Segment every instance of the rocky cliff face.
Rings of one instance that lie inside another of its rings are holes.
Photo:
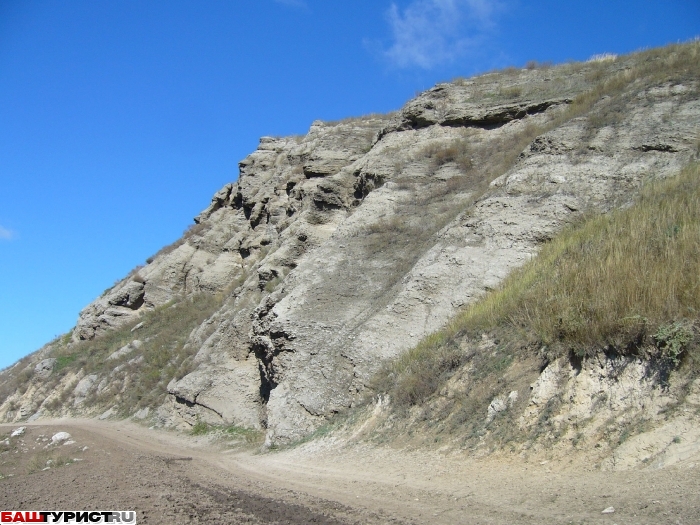
[[[673,53],[697,53],[696,44],[656,54],[640,54],[608,61],[529,70],[508,70],[436,86],[415,98],[394,115],[376,115],[332,123],[314,122],[305,137],[261,138],[259,148],[241,162],[238,180],[221,188],[185,235],[83,310],[70,337],[55,341],[30,358],[3,372],[6,391],[0,414],[7,420],[78,411],[97,414],[119,404],[139,371],[139,347],[124,352],[128,374],[74,369],[57,383],[47,383],[56,365],[53,355],[69,356],[116,331],[139,336],[138,325],[147,313],[203,293],[222,297],[221,305],[185,336],[184,346],[193,356],[186,375],[169,377],[157,406],[122,406],[122,414],[152,415],[160,425],[191,425],[198,420],[266,429],[269,443],[290,441],[310,432],[332,414],[352,405],[384,360],[395,357],[450,320],[459,309],[495,287],[513,269],[531,258],[542,244],[583,213],[601,213],[630,202],[644,180],[674,174],[697,153],[700,116],[699,80],[673,64]],[[92,395],[102,400],[86,408],[80,400]],[[115,393],[108,401],[98,396],[107,391]],[[16,387],[21,374],[25,387]]]

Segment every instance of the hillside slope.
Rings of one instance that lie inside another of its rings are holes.
[[[678,175],[646,184],[633,205],[602,215],[591,216],[567,228],[543,247],[537,256],[507,277],[497,290],[469,306],[446,325],[388,364],[373,378],[364,405],[350,411],[319,430],[318,436],[338,430],[345,440],[367,439],[462,449],[478,454],[506,451],[526,456],[539,453],[569,455],[572,447],[589,455],[589,462],[611,468],[668,465],[700,454],[700,174],[700,163],[693,162]]]
[[[332,123],[315,122],[305,137],[262,138],[258,149],[241,162],[239,179],[221,189],[179,242],[165,248],[83,310],[73,331],[1,373],[0,417],[9,422],[62,414],[148,418],[158,425],[189,428],[199,422],[265,429],[268,444],[290,442],[318,428],[327,418],[355,404],[385,362],[403,354],[446,323],[464,307],[495,288],[513,270],[531,259],[544,243],[577,219],[631,204],[644,181],[674,175],[698,155],[700,111],[700,45],[696,42],[611,59],[531,69],[511,69],[435,86],[392,115],[374,115]]]

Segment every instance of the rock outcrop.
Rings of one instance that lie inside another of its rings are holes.
[[[635,55],[610,62],[496,73],[440,85],[418,96],[394,115],[364,117],[333,123],[314,122],[305,137],[262,138],[257,150],[241,161],[238,180],[221,188],[182,239],[163,250],[83,310],[69,342],[59,342],[37,354],[35,381],[48,378],[56,363],[48,358],[56,345],[78,345],[139,322],[146,313],[197,293],[225,295],[222,306],[189,334],[185,345],[194,354],[192,371],[168,381],[166,401],[154,412],[160,425],[193,425],[197,420],[267,429],[267,443],[289,442],[313,430],[329,416],[352,405],[384,360],[395,357],[447,322],[458,310],[495,287],[510,271],[536,255],[539,246],[583,213],[603,212],[630,202],[645,179],[673,175],[697,153],[700,106],[698,78],[675,82],[633,79],[616,84],[587,105],[583,95],[599,89],[606,79],[628,75],[644,60]],[[45,392],[38,383],[22,392],[9,392],[0,410],[6,420],[19,420],[47,407],[60,391]],[[108,388],[108,378],[77,372],[60,387],[73,386],[74,394],[65,399],[66,411],[80,408],[91,391]],[[112,352],[114,360],[141,350],[136,340]],[[93,412],[100,414],[110,405],[99,405]],[[124,393],[129,386],[121,384],[114,391]],[[16,377],[18,368],[3,372]]]

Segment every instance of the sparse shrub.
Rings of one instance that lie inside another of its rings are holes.
[[[282,277],[278,276],[277,276],[265,283],[264,290],[269,293],[272,293],[282,281]]]
[[[257,430],[233,425],[221,428],[221,431],[225,437],[232,438],[242,438],[247,444],[260,444],[264,439],[264,432]]]
[[[198,420],[192,427],[190,430],[190,434],[195,436],[207,434],[211,430],[211,426],[205,422]]]
[[[211,228],[211,224],[208,222],[204,222],[200,223],[196,223],[188,226],[184,232],[182,237],[171,244],[160,249],[157,253],[152,256],[148,257],[147,262],[150,264],[156,258],[164,256],[172,252],[187,242],[188,240],[197,235],[202,235]]]
[[[132,269],[127,275],[125,279],[126,280],[130,279],[136,282],[144,283],[145,281],[140,274],[139,271],[145,267],[142,265],[138,265]],[[119,285],[120,280],[114,283]]]
[[[402,172],[406,166],[407,163],[405,159],[398,159],[394,161],[393,166],[394,176],[399,176]],[[700,143],[699,141],[698,151],[700,152]]]
[[[54,366],[54,371],[59,371],[66,367],[72,363],[76,360],[77,356],[76,354],[70,354],[66,355],[60,355],[56,357],[57,360]]]
[[[584,77],[587,82],[598,83],[604,80],[609,74],[609,70],[602,66],[600,67],[595,67],[586,72],[585,77]]]
[[[597,111],[589,115],[588,120],[588,126],[593,129],[600,129],[604,127],[620,125],[623,122],[626,116],[626,107],[618,102],[611,104],[607,104]]]
[[[60,453],[44,451],[32,455],[28,463],[28,471],[30,474],[48,469],[59,468],[69,464],[73,463],[72,459]]]
[[[449,163],[455,163],[458,168],[465,173],[472,169],[472,151],[466,138],[463,139],[455,139],[449,142],[431,142],[421,149],[415,156],[416,159],[429,159],[429,171],[433,173],[442,166]]]
[[[678,364],[681,355],[686,349],[688,344],[692,342],[694,338],[694,332],[691,324],[687,322],[677,321],[673,323],[660,325],[653,337],[655,342],[664,353],[674,364]]]
[[[677,45],[638,53],[630,56],[630,66],[613,74],[608,73],[605,63],[614,61],[607,58],[589,65],[581,64],[581,67],[594,67],[587,73],[587,81],[595,83],[591,88],[577,96],[569,106],[566,113],[560,116],[559,122],[565,121],[588,112],[599,101],[606,96],[613,98],[606,105],[608,111],[612,114],[623,111],[623,108],[614,108],[614,105],[624,102],[616,96],[626,91],[632,83],[636,83],[635,90],[626,94],[630,96],[652,85],[657,85],[667,82],[694,82],[700,75],[700,43],[692,42],[687,44]]]
[[[242,440],[247,444],[258,444],[262,442],[264,438],[264,432],[258,430],[232,425],[226,426],[209,424],[198,419],[196,423],[190,428],[190,435],[199,436],[209,434],[213,435],[218,438]]]
[[[210,223],[206,222],[198,223],[189,225],[183,233],[183,238],[188,239],[196,235],[201,235],[208,231],[211,227]]]
[[[438,332],[422,341],[414,348],[401,355],[387,366],[375,379],[375,390],[388,392],[393,402],[396,406],[405,408],[419,404],[435,393],[439,385],[456,369],[464,363],[464,354],[455,346],[447,344],[447,338],[443,332]]]
[[[323,124],[327,126],[334,126],[342,124],[354,123],[360,125],[366,122],[371,121],[383,121],[387,120],[393,116],[395,112],[388,113],[371,113],[364,115],[351,117],[347,117],[342,119],[336,120],[323,121]]]
[[[469,188],[472,182],[471,177],[465,176],[456,176],[451,178],[446,181],[446,189],[448,193],[455,193]]]
[[[171,302],[147,312],[137,320],[116,330],[112,330],[93,340],[83,341],[69,348],[58,349],[53,355],[57,360],[52,378],[59,379],[69,372],[83,369],[86,375],[95,374],[102,378],[111,373],[118,366],[123,366],[122,371],[112,376],[112,381],[124,382],[127,373],[131,381],[128,387],[122,394],[111,387],[100,393],[92,391],[85,400],[83,406],[99,408],[108,405],[117,405],[122,416],[130,415],[134,409],[161,404],[167,395],[167,383],[174,377],[179,379],[192,370],[194,364],[191,358],[198,348],[184,345],[190,333],[221,306],[227,295],[202,293]],[[129,354],[117,360],[106,360],[111,353],[134,340],[135,334],[131,333],[131,328],[139,321],[145,322],[137,335],[144,343],[137,353]],[[54,411],[64,407],[73,389],[67,387],[59,397],[53,400],[47,408]],[[127,362],[140,355],[142,360],[131,364]]]
[[[601,53],[603,54],[598,54],[594,55],[589,58],[588,62],[607,62],[614,61],[617,59],[617,55],[613,53]]]
[[[25,393],[30,383],[30,380],[33,375],[33,370],[30,366],[20,371],[17,376],[17,380],[19,388],[20,393]]]
[[[49,402],[44,404],[44,408],[50,411],[56,411],[60,409],[66,402],[72,393],[73,390],[77,384],[77,381],[72,382],[74,383],[69,384],[63,389],[59,395],[55,397]],[[56,388],[57,384],[52,387]]]
[[[374,140],[378,132],[371,128],[366,130],[361,137],[362,144],[359,149],[361,153],[366,154],[372,149]]]
[[[523,91],[520,86],[511,86],[507,87],[502,87],[499,91],[499,96],[505,98],[510,99],[517,98],[521,96]]]

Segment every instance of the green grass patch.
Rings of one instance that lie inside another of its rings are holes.
[[[67,355],[61,355],[56,358],[56,362],[54,368],[55,371],[58,371],[68,366],[76,360],[77,356],[74,354],[69,354]]]
[[[221,432],[225,437],[230,438],[243,440],[249,444],[260,444],[264,439],[264,433],[263,431],[233,425],[221,428]]]
[[[190,430],[190,434],[194,436],[199,436],[209,434],[215,435],[216,437],[243,442],[250,445],[262,443],[264,439],[264,432],[259,430],[233,425],[226,426],[209,424],[200,420],[195,423]]]
[[[214,428],[205,422],[197,421],[190,430],[190,434],[195,436],[204,435],[210,432]]]

